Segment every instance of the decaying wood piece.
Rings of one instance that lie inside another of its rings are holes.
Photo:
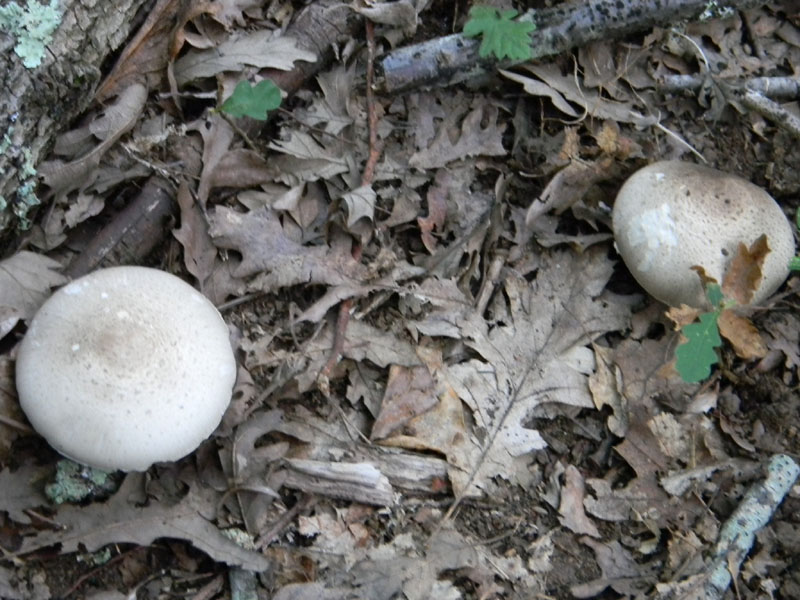
[[[120,47],[137,23],[137,13],[146,0],[122,0],[113,4],[80,2],[76,0],[64,0],[58,4],[61,21],[46,49],[39,66],[28,68],[14,49],[19,42],[15,32],[0,30],[0,155],[0,240],[5,238],[12,227],[20,222],[15,212],[24,218],[29,208],[35,205],[35,167],[49,150],[56,135],[87,108],[93,97],[94,89],[101,77],[101,66],[108,55]]]
[[[345,463],[327,462],[303,459],[287,459],[287,467],[285,474],[284,486],[310,493],[372,505],[387,506],[394,504],[394,491],[387,477],[371,463]]]
[[[160,176],[153,176],[147,181],[138,195],[104,227],[65,269],[65,275],[73,279],[81,276],[97,268],[122,264],[138,264],[163,240],[166,229],[166,222],[176,211],[177,204],[174,199],[174,186]]]
[[[415,493],[428,495],[432,493],[444,493],[449,490],[448,475],[448,464],[445,459],[432,456],[422,455],[399,451],[389,448],[380,448],[373,446],[363,446],[354,450],[355,459],[375,465],[388,479],[392,486],[405,493]]]
[[[729,11],[747,10],[765,4],[765,0],[730,0],[711,3],[706,0],[674,0],[667,2],[656,0],[580,0],[548,9],[531,11],[521,18],[535,22],[537,28],[532,34],[533,59],[555,55],[600,39],[612,39],[656,26],[669,26],[683,20],[709,19],[724,16]],[[426,86],[451,85],[489,72],[499,65],[495,62],[481,59],[478,54],[480,41],[455,34],[395,50],[383,57],[379,64],[381,77],[378,84],[383,93],[394,94]]]

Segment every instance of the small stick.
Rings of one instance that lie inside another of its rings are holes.
[[[732,572],[736,575],[743,560],[752,547],[756,533],[768,523],[778,506],[794,484],[800,472],[800,467],[787,455],[776,455],[769,461],[766,479],[752,486],[745,495],[744,499],[722,527],[709,571],[709,577],[705,589],[705,600],[716,600],[723,597],[732,579]]]
[[[769,98],[781,100],[788,100],[800,98],[800,80],[792,77],[757,77],[746,80],[743,84],[733,86],[738,88],[760,93]],[[696,90],[704,84],[709,76],[705,74],[693,74],[679,75],[665,75],[657,80],[657,89],[662,92],[670,92]],[[715,80],[721,84],[728,83],[723,79]]]
[[[800,138],[800,118],[799,118],[762,94],[755,91],[746,91],[742,98],[742,103],[748,108],[757,112],[766,118],[775,122],[778,126],[787,130],[795,137]]]
[[[371,185],[374,178],[374,171],[382,151],[377,132],[379,119],[374,89],[376,44],[375,43],[374,24],[366,19],[365,24],[367,43],[366,96],[368,115],[369,139],[369,154],[362,175],[361,186]],[[317,379],[317,385],[326,397],[329,393],[329,382],[331,373],[341,357],[346,337],[346,330],[348,326],[353,305],[353,298],[347,298],[341,302],[337,319],[333,345],[330,357],[321,371]],[[362,247],[360,243],[356,243],[353,248],[352,255],[355,260],[360,261],[362,253]]]

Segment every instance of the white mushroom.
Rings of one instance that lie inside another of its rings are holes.
[[[624,183],[617,196],[613,210],[613,227],[616,246],[629,270],[643,288],[654,297],[671,306],[683,304],[702,308],[708,305],[699,276],[690,267],[701,266],[707,274],[721,283],[729,262],[741,242],[749,246],[764,233],[770,250],[762,267],[762,278],[752,300],[754,305],[768,298],[783,282],[789,274],[788,264],[795,252],[792,226],[777,203],[761,188],[739,177],[706,167],[679,161],[665,161],[652,164],[637,171]]]
[[[229,403],[237,371],[226,325],[217,310],[202,294],[180,279],[163,271],[140,267],[117,267],[96,271],[61,288],[38,310],[19,348],[16,367],[16,382],[21,406],[35,429],[58,451],[75,461],[102,469],[145,470],[154,462],[176,460],[188,454],[214,431]]]

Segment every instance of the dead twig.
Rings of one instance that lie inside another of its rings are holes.
[[[800,118],[779,104],[774,100],[793,100],[800,97],[800,81],[795,78],[785,77],[763,77],[753,78],[740,83],[733,83],[705,74],[689,74],[687,75],[668,75],[658,80],[657,87],[661,92],[681,92],[688,91],[701,93],[704,88],[710,84],[729,102],[735,105],[738,104],[767,118],[796,137],[800,137]]]
[[[779,104],[756,91],[749,90],[744,93],[741,100],[743,105],[770,120],[775,122],[778,126],[788,131],[795,137],[800,138],[800,119],[792,113],[780,106]]]
[[[361,185],[366,186],[371,184],[374,178],[374,171],[382,151],[377,132],[379,118],[374,90],[376,45],[375,41],[374,24],[368,19],[365,23],[367,43],[366,98],[368,117],[369,139],[369,154],[362,174]],[[347,298],[339,304],[339,309],[334,336],[334,341],[330,357],[320,372],[317,381],[318,387],[327,397],[330,393],[329,386],[330,375],[341,357],[346,337],[346,331],[353,306],[353,298]],[[362,253],[362,244],[358,242],[353,246],[352,255],[355,260],[360,261]]]

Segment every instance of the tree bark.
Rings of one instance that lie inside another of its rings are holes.
[[[108,56],[123,45],[129,34],[140,23],[140,10],[149,0],[120,0],[113,2],[90,0],[61,0],[58,9],[62,18],[49,43],[39,66],[28,69],[14,50],[18,36],[15,32],[0,30],[0,151],[0,255],[12,229],[26,226],[28,211],[38,203],[35,193],[36,181],[35,167],[49,150],[56,135],[70,124],[92,101],[95,89],[101,78],[101,69]],[[35,5],[35,0],[17,0],[23,9]],[[48,0],[39,0],[46,5]]]

